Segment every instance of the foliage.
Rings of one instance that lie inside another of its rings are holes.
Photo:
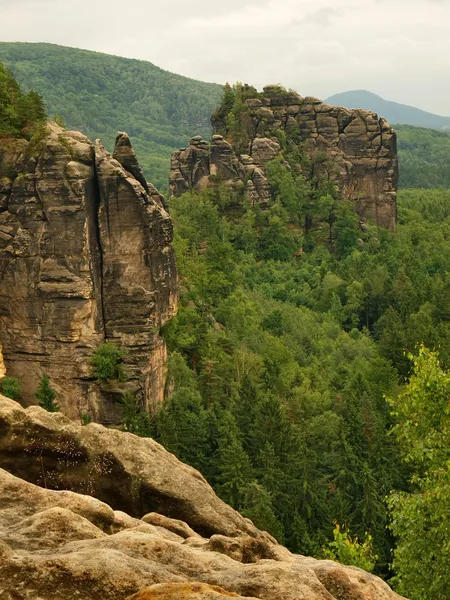
[[[44,122],[46,117],[42,98],[35,91],[31,90],[27,93],[24,93],[10,71],[0,61],[0,134],[9,134],[17,136],[22,135],[26,137],[30,137],[37,126]]]
[[[133,395],[129,393],[125,393],[121,399],[120,404],[120,408],[122,415],[121,421],[123,430],[144,437],[151,437],[153,432],[150,416],[148,413],[140,408],[139,400]]]
[[[405,125],[395,125],[398,136],[398,146],[400,169],[400,175],[399,184],[401,188],[450,188],[450,173],[448,157],[450,153],[450,133]]]
[[[19,400],[21,396],[21,387],[18,378],[5,376],[0,381],[0,390],[3,395],[14,400]]]
[[[87,425],[91,423],[92,421],[92,417],[87,413],[83,413],[85,414],[81,414],[81,424],[83,425]]]
[[[0,58],[13,72],[18,81],[28,90],[33,88],[43,95],[48,114],[62,117],[68,128],[80,130],[92,139],[100,138],[111,151],[117,130],[125,131],[130,135],[135,149],[140,157],[144,172],[157,187],[166,188],[171,152],[187,145],[193,131],[209,137],[211,129],[209,119],[212,110],[220,99],[221,89],[219,85],[197,81],[167,72],[146,61],[123,58],[100,53],[49,44],[33,43],[0,43]]]
[[[290,184],[284,172],[274,163],[272,177],[276,198],[273,206],[265,211],[245,205],[245,197],[240,200],[240,219],[236,218],[236,205],[218,199],[210,192],[186,194],[171,201],[171,212],[175,225],[175,243],[182,280],[181,305],[178,316],[165,327],[164,335],[171,353],[166,406],[155,418],[155,437],[183,460],[201,470],[221,497],[265,527],[296,552],[318,554],[332,534],[331,521],[346,522],[361,540],[369,531],[378,560],[376,572],[388,575],[390,539],[386,534],[388,519],[384,498],[393,488],[405,488],[407,471],[401,466],[396,443],[387,434],[392,421],[382,394],[396,392],[398,374],[379,350],[381,338],[386,355],[394,355],[385,329],[377,325],[392,302],[405,299],[397,288],[390,291],[403,260],[413,265],[413,256],[395,244],[395,235],[370,228],[356,231],[365,240],[362,245],[346,234],[357,226],[348,206],[337,202],[331,195],[321,196],[311,209],[311,192],[302,178]],[[267,225],[277,215],[280,233],[305,249],[299,256],[277,255],[265,233]],[[324,216],[324,231],[290,229],[292,221],[312,210]],[[406,240],[417,233],[414,221],[397,234]],[[345,236],[334,230],[341,218]],[[411,338],[418,333],[417,324],[407,331]],[[326,216],[335,211],[331,224],[332,237]],[[411,277],[422,272],[420,266],[408,272]],[[431,246],[425,262],[435,256]],[[409,317],[406,303],[400,314]],[[400,316],[402,336],[406,326]]]
[[[216,130],[226,135],[238,153],[247,153],[250,138],[247,129],[243,124],[243,118],[248,111],[248,107],[245,101],[248,98],[254,98],[259,96],[258,91],[253,87],[239,82],[231,86],[227,83],[224,87],[221,102],[219,106],[213,114],[212,121],[216,123]]]
[[[44,372],[40,380],[35,396],[38,401],[40,406],[49,412],[58,412],[60,409],[59,405],[55,402],[56,396],[56,391],[50,384],[49,376]]]
[[[251,519],[257,527],[270,533],[282,544],[284,541],[284,530],[274,511],[272,498],[269,492],[261,485],[254,481],[243,487],[243,498],[241,511],[244,516]]]
[[[397,423],[393,431],[402,448],[404,458],[413,468],[410,491],[396,492],[391,493],[389,504],[392,514],[391,528],[397,539],[393,565],[396,572],[395,583],[399,592],[415,600],[445,600],[449,599],[450,579],[448,568],[450,557],[450,546],[448,538],[450,527],[450,403],[450,372],[442,368],[437,354],[421,346],[417,356],[409,355],[413,365],[413,372],[408,384],[397,398],[390,400]]]
[[[324,558],[338,561],[343,564],[356,566],[369,572],[373,572],[378,556],[374,553],[372,543],[373,540],[371,534],[366,534],[365,538],[363,542],[359,542],[357,537],[352,538],[347,530],[339,525],[339,523],[335,523],[335,527],[333,531],[334,540],[328,544],[328,547],[323,549]]]
[[[119,347],[115,344],[111,342],[104,342],[94,351],[89,361],[93,369],[93,374],[97,379],[105,381],[108,380],[117,380],[122,382],[128,380],[124,368],[123,361],[127,354],[125,350]]]
[[[411,467],[401,463],[398,441],[388,433],[394,421],[383,395],[394,397],[410,373],[412,359],[403,353],[422,342],[441,347],[441,359],[450,367],[450,274],[450,222],[448,190],[408,190],[399,194],[399,224],[395,233],[368,226],[361,230],[349,203],[341,203],[325,190],[314,189],[275,160],[268,168],[274,201],[267,210],[249,206],[245,197],[227,199],[223,192],[190,193],[170,201],[175,227],[175,243],[182,283],[180,314],[165,327],[164,334],[171,354],[166,406],[155,418],[155,435],[170,451],[200,470],[224,499],[273,533],[293,551],[319,555],[333,534],[330,522],[346,523],[354,538],[370,540],[375,573],[389,577],[393,537],[386,529],[390,521],[385,501],[391,490],[407,491]],[[313,214],[316,226],[309,230],[305,227],[307,214]],[[280,252],[289,241],[302,252]],[[275,228],[267,235],[271,223],[276,223],[280,244],[274,244]]]

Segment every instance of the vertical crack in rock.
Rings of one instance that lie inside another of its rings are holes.
[[[94,177],[92,187],[92,193],[88,197],[88,205],[89,209],[88,216],[88,223],[90,226],[91,239],[93,240],[92,248],[98,251],[93,255],[93,273],[94,287],[97,291],[99,300],[101,329],[106,340],[106,330],[104,305],[103,272],[103,252],[100,233],[99,221],[100,199],[100,193],[97,170],[95,155],[95,148],[94,150],[93,165]],[[98,259],[94,260],[97,255]]]

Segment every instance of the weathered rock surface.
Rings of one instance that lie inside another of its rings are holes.
[[[25,400],[31,403],[39,380],[44,370],[48,373],[65,413],[75,418],[88,413],[94,420],[114,421],[117,416],[113,393],[102,388],[93,378],[88,359],[94,348],[104,341],[118,342],[129,351],[128,368],[131,389],[137,391],[146,407],[161,403],[164,387],[166,351],[158,330],[176,311],[177,279],[172,244],[172,225],[161,195],[151,185],[146,183],[126,134],[119,133],[113,159],[99,143],[95,146],[81,133],[64,130],[50,122],[42,139],[34,144],[21,140],[2,140],[0,147],[0,342],[8,375],[20,377]]]
[[[218,499],[199,473],[183,464],[151,440],[140,439],[130,434],[107,430],[100,425],[76,426],[61,414],[50,414],[37,407],[22,409],[17,403],[0,396],[0,599],[5,600],[94,600],[219,600],[229,598],[272,600],[401,600],[383,581],[356,568],[294,555]],[[47,489],[63,485],[72,489],[91,491],[89,496],[69,490]],[[139,518],[149,507],[160,510]],[[133,516],[116,509],[129,506]],[[31,480],[40,481],[47,488],[34,485]],[[110,506],[98,498],[109,499]],[[28,479],[24,481],[9,471]]]
[[[0,381],[6,374],[6,368],[4,362],[2,348],[1,343],[0,346]]]
[[[245,598],[237,594],[228,592],[222,588],[200,583],[184,583],[180,584],[174,583],[169,584],[157,584],[133,595],[127,600],[218,600],[222,600],[232,598]],[[246,597],[249,600],[255,600],[254,598]]]
[[[192,138],[188,147],[172,154],[169,186],[171,195],[178,196],[192,189],[205,189],[212,183],[223,182],[235,190],[245,190],[251,203],[265,205],[270,201],[270,191],[269,184],[263,170],[250,155],[236,155],[230,143],[221,135],[214,135],[210,144],[199,136]]]
[[[35,406],[24,409],[15,402],[0,395],[0,465],[11,473],[34,484],[53,489],[64,489],[91,495],[135,517],[146,515],[144,520],[154,526],[161,526],[180,535],[181,531],[175,521],[169,525],[170,519],[181,520],[196,532],[203,535],[223,534],[227,536],[248,535],[255,536],[262,535],[253,524],[220,500],[200,473],[180,461],[151,438],[143,438],[93,423],[85,426],[78,425],[62,414],[48,412]],[[170,518],[157,522],[149,513],[158,513]],[[184,535],[189,537],[187,530]]]
[[[171,163],[170,184],[171,194],[176,196],[192,188],[200,189],[216,182],[213,175],[235,187],[238,182],[249,182],[248,192],[251,202],[265,204],[270,200],[269,187],[264,174],[265,164],[280,153],[280,143],[273,134],[274,129],[281,130],[287,135],[295,138],[309,156],[311,167],[303,172],[307,178],[337,181],[341,196],[354,202],[361,218],[374,220],[379,226],[395,229],[396,219],[396,194],[398,175],[398,165],[395,132],[384,119],[378,119],[377,114],[364,110],[352,110],[327,105],[312,97],[303,98],[294,92],[286,92],[277,86],[265,86],[262,97],[248,98],[246,102],[248,110],[241,116],[241,126],[248,139],[248,146],[244,155],[236,155],[227,140],[230,134],[225,116],[217,113],[212,121],[215,134],[210,145],[198,136],[192,139],[188,147],[173,154]]]

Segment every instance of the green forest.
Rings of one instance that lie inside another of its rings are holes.
[[[177,257],[182,279],[181,309],[164,333],[170,351],[169,396],[165,410],[158,417],[149,432],[179,457],[202,471],[222,498],[267,529],[294,551],[320,557],[337,521],[362,540],[370,532],[378,559],[375,572],[389,578],[394,544],[386,502],[392,490],[413,491],[412,466],[403,462],[402,448],[389,432],[396,421],[384,396],[395,398],[409,377],[419,343],[438,350],[443,365],[450,368],[450,243],[450,192],[410,190],[399,195],[399,224],[396,234],[370,228],[361,236],[356,221],[345,211],[336,221],[336,246],[331,250],[319,239],[303,240],[305,251],[295,258],[279,255],[279,247],[292,248],[296,236],[289,228],[282,195],[269,212],[245,211],[239,220],[229,218],[220,194],[188,194],[170,202],[175,225]],[[416,598],[406,583],[400,590]],[[140,427],[132,417],[128,425]],[[422,596],[429,599],[448,596]]]
[[[36,90],[44,99],[48,115],[62,117],[68,128],[80,130],[92,139],[101,138],[108,149],[112,151],[116,132],[122,130],[128,133],[139,156],[143,169],[150,181],[164,192],[167,188],[170,157],[173,151],[186,146],[193,135],[200,134],[207,138],[211,135],[210,115],[220,100],[221,86],[214,83],[200,82],[165,71],[148,62],[50,44],[36,43],[12,43],[0,42],[0,58],[12,71],[25,90]],[[400,188],[449,188],[448,158],[450,149],[450,134],[406,125],[396,126],[399,142]]]
[[[117,131],[125,131],[130,135],[133,145],[141,158],[142,167],[153,184],[162,189],[167,188],[171,152],[187,144],[192,135],[201,134],[208,138],[211,131],[209,120],[211,112],[221,97],[221,85],[200,82],[165,71],[148,62],[50,44],[16,43],[1,42],[0,47],[0,60],[13,71],[18,82],[27,90],[33,89],[43,95],[48,115],[62,117],[68,128],[82,131],[92,139],[100,138],[111,152]]]
[[[399,184],[401,188],[450,188],[450,169],[449,165],[450,147],[450,133],[405,125],[395,125],[397,133],[400,171]]]
[[[450,548],[444,538],[449,525],[448,510],[448,400],[450,357],[450,189],[411,189],[401,191],[398,199],[399,219],[396,233],[360,224],[352,206],[337,199],[336,190],[306,181],[288,162],[300,157],[288,152],[271,163],[267,167],[273,201],[268,210],[250,206],[244,194],[234,194],[221,185],[201,193],[188,193],[170,201],[182,287],[180,312],[163,331],[170,353],[167,406],[152,422],[128,411],[124,426],[154,437],[183,460],[202,471],[222,498],[298,553],[326,557],[331,540],[344,532],[371,555],[374,571],[391,582],[398,591],[415,600],[448,599],[450,580],[445,566]],[[427,453],[430,445],[429,466],[420,453]]]

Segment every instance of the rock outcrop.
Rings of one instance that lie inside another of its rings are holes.
[[[46,371],[58,393],[58,402],[69,417],[78,418],[85,413],[102,422],[114,422],[117,418],[114,389],[102,386],[94,380],[89,362],[92,351],[103,341],[116,342],[130,352],[127,359],[128,388],[139,395],[146,409],[161,402],[164,388],[166,350],[158,331],[177,310],[177,279],[172,242],[172,224],[161,195],[144,178],[126,133],[119,133],[113,159],[98,141],[95,146],[80,132],[67,131],[50,122],[39,140],[0,140],[0,342],[8,375],[20,378],[25,401],[31,402],[42,372]]]
[[[226,114],[217,111],[212,120],[215,135],[210,144],[198,136],[193,138],[188,147],[174,153],[172,157],[170,180],[170,193],[176,196],[190,189],[200,189],[215,183],[217,178],[234,187],[245,186],[251,202],[266,204],[270,201],[269,186],[263,170],[267,162],[280,154],[281,148],[276,131],[293,139],[309,157],[309,166],[302,165],[303,174],[309,179],[332,181],[337,183],[342,197],[353,201],[362,219],[374,220],[378,226],[394,229],[396,221],[396,192],[398,176],[398,165],[395,132],[384,119],[367,110],[352,110],[327,105],[312,97],[303,98],[294,92],[287,92],[278,86],[266,86],[262,94],[255,92],[254,97],[245,97],[245,107],[240,116],[241,137],[245,140],[243,154],[235,153],[228,139],[232,138]]]
[[[37,407],[24,408],[0,395],[0,599],[7,600],[63,600],[69,598],[88,600],[219,600],[229,598],[272,600],[401,600],[383,581],[357,568],[291,554],[274,540],[217,498],[199,473],[183,464],[153,441],[137,438],[131,434],[108,430],[99,425],[76,426],[61,414],[50,414]],[[66,489],[48,489],[65,484]],[[122,512],[127,506],[133,515]],[[29,481],[43,483],[42,488]],[[84,496],[73,490],[85,490]],[[150,508],[155,512],[142,516]]]
[[[251,203],[265,205],[270,201],[270,190],[268,182],[262,167],[257,165],[252,157],[246,154],[238,156],[234,151],[232,146],[221,134],[214,135],[210,145],[200,135],[192,138],[188,147],[172,154],[169,186],[171,195],[178,196],[192,189],[204,189],[213,182],[222,181],[234,189],[245,191]]]
[[[220,534],[229,535],[256,535],[256,530],[250,522],[220,500],[200,473],[179,461],[151,438],[142,438],[94,423],[82,427],[62,414],[53,414],[35,406],[24,409],[16,402],[0,396],[0,466],[17,476],[37,485],[54,489],[65,489],[94,496],[133,516],[141,516],[154,512],[185,522],[196,532],[206,535]],[[156,523],[148,514],[147,522]]]

